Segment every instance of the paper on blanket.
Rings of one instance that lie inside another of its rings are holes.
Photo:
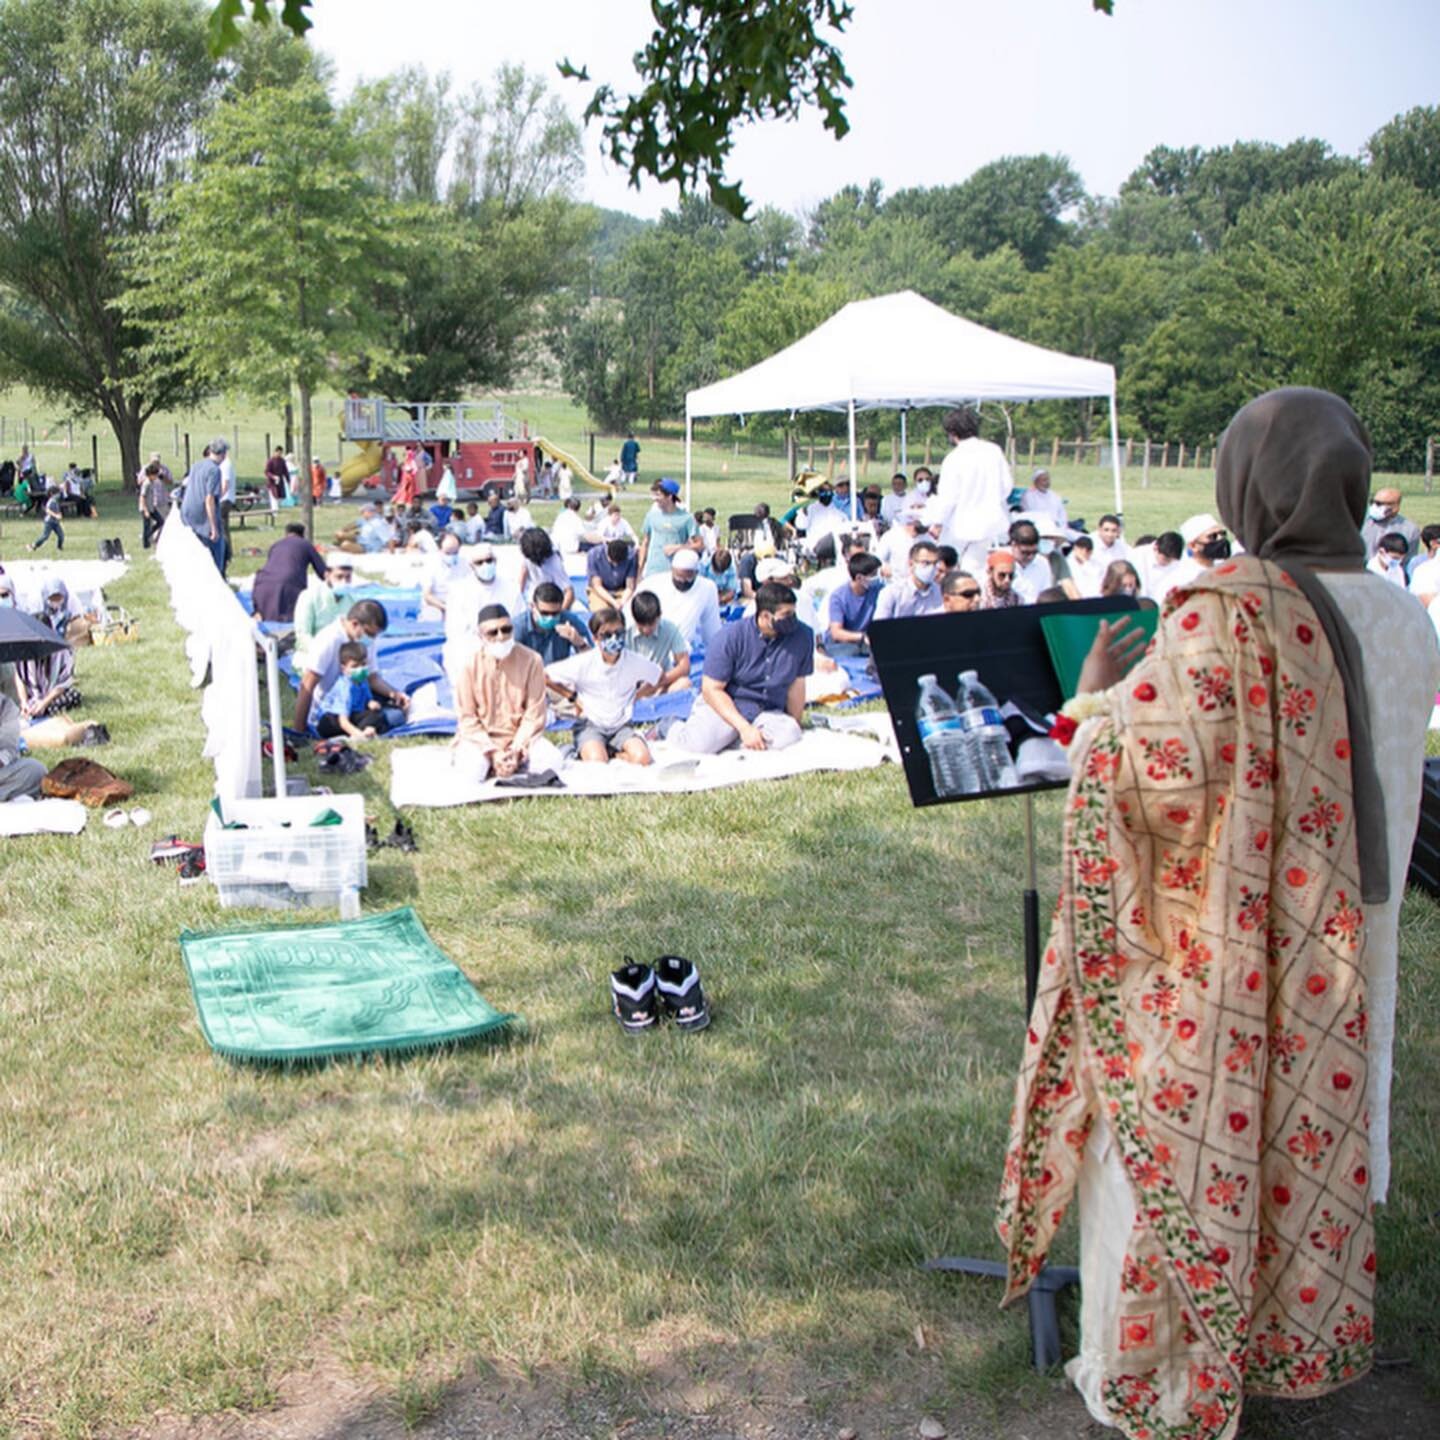
[[[884,759],[884,747],[874,740],[857,735],[811,729],[795,746],[775,751],[732,750],[717,756],[697,756],[659,741],[653,748],[655,764],[638,768],[618,761],[603,766],[571,761],[560,771],[565,789],[519,790],[464,779],[454,766],[451,747],[409,747],[396,750],[391,757],[391,802],[396,806],[442,807],[496,800],[583,795],[651,794],[700,791],[818,771],[848,771],[878,767]]]
[[[57,798],[45,798],[38,800],[18,800],[0,803],[0,836],[13,837],[44,833],[77,834],[84,830],[87,819],[87,809],[80,801]]]

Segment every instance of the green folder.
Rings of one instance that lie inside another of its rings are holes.
[[[1148,640],[1154,637],[1159,617],[1159,608],[1146,606],[1140,609],[1046,615],[1041,618],[1041,625],[1063,696],[1067,700],[1075,695],[1081,671],[1102,621],[1127,618],[1143,630]]]

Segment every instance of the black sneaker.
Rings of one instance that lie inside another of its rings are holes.
[[[204,848],[196,848],[188,852],[182,860],[179,867],[179,885],[184,886],[192,886],[204,878],[206,866]]]
[[[635,962],[626,957],[626,963],[611,975],[612,1011],[626,1034],[638,1034],[656,1027],[658,1019],[656,1003],[656,979],[650,967]]]
[[[711,1017],[703,992],[698,971],[692,962],[682,957],[669,955],[658,958],[654,968],[655,984],[665,1010],[681,1030],[702,1030],[709,1025]]]

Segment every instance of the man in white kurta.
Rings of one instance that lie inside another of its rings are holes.
[[[698,575],[699,556],[693,549],[682,548],[672,555],[670,572],[648,576],[639,588],[654,594],[660,602],[662,617],[674,622],[691,648],[706,648],[721,626],[717,588],[713,581]]]
[[[960,568],[975,574],[983,573],[991,542],[1006,535],[1009,524],[1008,498],[1014,485],[1011,471],[1001,447],[978,437],[979,421],[974,412],[963,407],[948,412],[943,423],[953,445],[942,463],[939,478],[923,518],[932,535],[942,544],[949,544],[958,551]]]

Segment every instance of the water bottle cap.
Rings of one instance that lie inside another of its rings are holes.
[[[918,684],[923,685],[927,683],[933,684],[937,684],[938,680],[936,674],[923,674],[918,677]]]

